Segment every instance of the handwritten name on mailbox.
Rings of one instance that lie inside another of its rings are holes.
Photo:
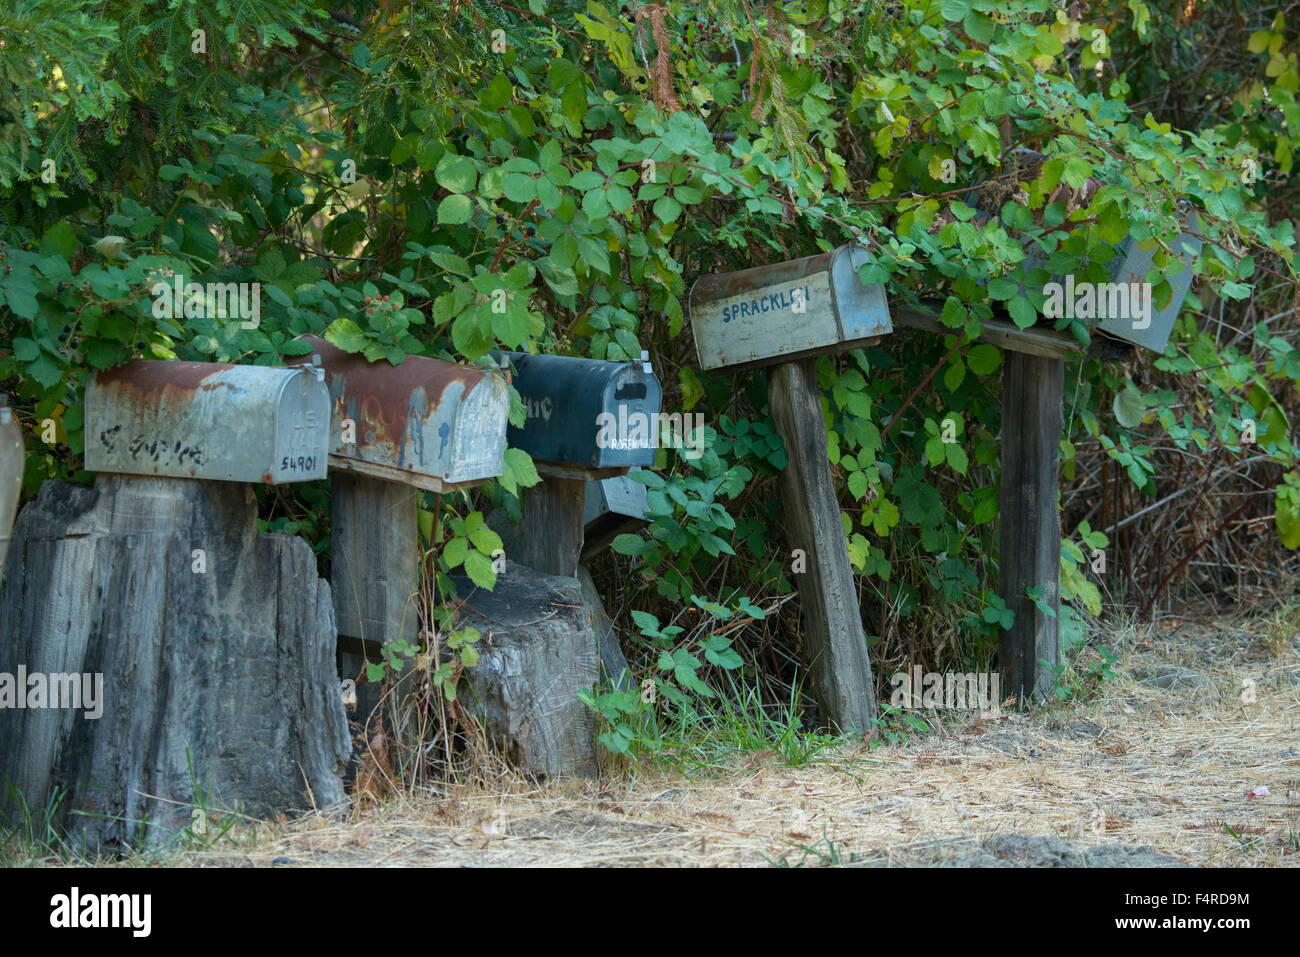
[[[746,369],[860,347],[893,331],[884,286],[863,283],[857,274],[872,261],[865,247],[848,245],[816,256],[738,271],[701,277],[692,288],[688,303],[700,366],[709,371]]]

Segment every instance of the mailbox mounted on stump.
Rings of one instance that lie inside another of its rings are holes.
[[[860,268],[873,262],[864,246],[849,244],[820,255],[727,273],[702,276],[690,289],[689,310],[700,366],[707,370],[732,372],[862,347],[893,331],[884,286],[864,284],[858,276]]]
[[[617,470],[653,465],[657,444],[662,395],[660,383],[647,362],[622,362],[510,352],[501,354],[515,367],[515,384],[524,403],[527,417],[523,428],[509,428],[510,445],[528,452],[538,463],[539,470],[585,478],[604,477]]]
[[[509,406],[508,380],[504,375],[427,357],[409,356],[396,367],[386,362],[370,363],[363,356],[348,353],[321,339],[305,335],[301,340],[311,345],[323,368],[332,409],[329,445],[329,467],[438,492],[476,484],[502,474]]]
[[[85,399],[85,466],[88,471],[272,484],[324,479],[327,468],[329,401],[320,367],[285,368],[207,363],[136,360],[97,374],[87,385]]]

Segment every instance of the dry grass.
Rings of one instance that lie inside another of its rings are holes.
[[[967,714],[934,719],[935,733],[899,746],[842,749],[807,767],[781,767],[773,754],[736,755],[711,772],[691,776],[649,767],[627,768],[597,781],[564,781],[535,786],[508,775],[434,793],[399,798],[345,821],[318,815],[236,829],[210,849],[169,855],[164,862],[206,866],[288,865],[331,866],[363,865],[506,866],[550,865],[741,866],[881,860],[931,864],[997,834],[1054,835],[1082,849],[1098,844],[1146,845],[1191,865],[1296,866],[1300,861],[1300,654],[1294,635],[1279,654],[1267,620],[1201,626],[1172,622],[1121,636],[1117,676],[1084,701],[983,722]],[[1194,669],[1202,685],[1162,687],[1140,677],[1176,667]],[[1260,784],[1269,787],[1269,797],[1246,797]],[[1252,680],[1255,702],[1242,702]]]

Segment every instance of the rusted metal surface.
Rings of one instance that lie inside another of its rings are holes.
[[[137,360],[98,374],[86,385],[85,466],[90,471],[274,484],[325,478],[327,466],[329,400],[319,367],[289,369],[221,364]]]
[[[509,408],[508,381],[504,375],[427,357],[409,356],[396,367],[386,361],[372,363],[314,336],[302,336],[321,360],[331,404],[330,467],[436,491],[478,483],[502,473]],[[309,357],[298,357],[294,362],[306,361]]]
[[[7,403],[7,397],[0,393],[0,581],[4,578],[5,561],[20,494],[25,462],[25,451],[21,430]]]
[[[862,284],[857,271],[872,261],[864,247],[851,244],[815,256],[701,278],[693,285],[688,302],[699,362],[704,369],[735,371],[859,347],[893,331],[883,286]]]

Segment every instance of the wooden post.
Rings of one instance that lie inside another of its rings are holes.
[[[508,558],[546,574],[571,578],[576,576],[584,539],[583,518],[587,480],[578,478],[561,478],[545,476],[542,482],[526,490],[523,499],[522,517],[514,538],[507,550]]]
[[[1002,419],[1002,482],[1000,496],[1000,596],[1015,613],[1014,627],[1000,634],[998,652],[1004,690],[1015,695],[1021,707],[1031,698],[1042,701],[1052,692],[1053,670],[1059,661],[1059,570],[1061,537],[1057,493],[1059,445],[1062,426],[1064,362],[1060,359],[1009,351],[1004,358]],[[1057,615],[1043,614],[1025,592],[1032,587],[1043,588],[1043,598]]]
[[[770,413],[784,441],[789,461],[781,476],[781,494],[792,546],[805,552],[807,569],[797,577],[816,696],[823,718],[845,731],[869,732],[875,712],[874,686],[851,566],[830,467],[814,359],[776,365],[769,373],[768,392]]]
[[[341,677],[355,680],[378,646],[397,639],[414,642],[418,635],[419,616],[416,600],[420,551],[417,514],[420,489],[355,473],[331,470],[332,550],[331,587],[337,624]],[[379,703],[379,686],[364,682],[357,686],[357,716],[364,724]]]

